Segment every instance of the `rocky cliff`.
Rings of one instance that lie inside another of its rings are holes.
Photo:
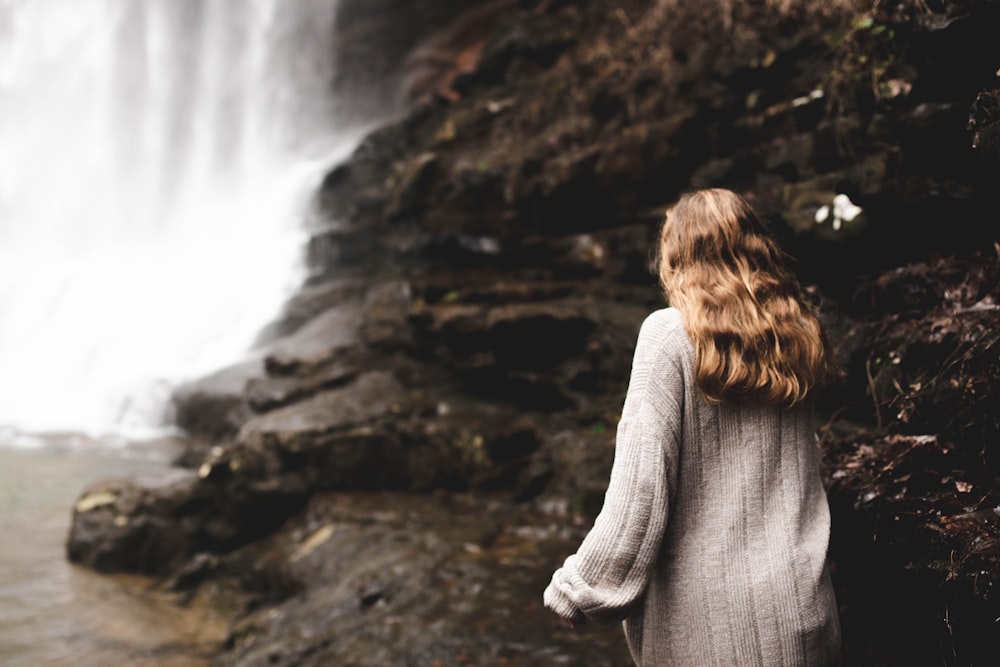
[[[401,37],[393,2],[345,8],[341,60],[351,62],[361,44],[383,38],[398,46],[383,68],[392,88],[365,99],[359,79],[340,81],[365,100],[392,98],[404,111],[369,135],[345,162],[332,166],[315,203],[323,215],[307,249],[311,277],[267,331],[251,361],[180,388],[175,396],[176,420],[191,436],[177,476],[156,487],[128,481],[96,485],[78,502],[68,546],[70,558],[98,569],[149,572],[188,594],[210,585],[236,587],[247,600],[218,664],[630,664],[617,629],[569,634],[540,608],[541,587],[600,507],[637,327],[662,301],[652,271],[652,243],[664,209],[686,188],[721,185],[745,193],[767,217],[821,309],[848,377],[819,398],[834,520],[834,564],[850,665],[987,664],[1000,648],[998,580],[998,325],[997,208],[1000,187],[1000,4],[983,0],[890,2],[501,0],[474,4],[423,2],[438,12],[419,37]]]

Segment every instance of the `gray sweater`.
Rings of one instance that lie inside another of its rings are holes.
[[[821,460],[810,406],[783,408],[755,404],[709,403],[694,382],[695,352],[676,309],[668,308],[651,313],[640,330],[629,386],[617,432],[615,459],[602,510],[580,548],[555,573],[544,595],[545,605],[565,619],[604,623],[623,619],[628,646],[638,666],[795,666],[836,664],[840,646],[838,614],[826,561],[830,526],[829,511],[820,471]]]

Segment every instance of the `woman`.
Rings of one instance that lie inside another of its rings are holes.
[[[827,566],[830,522],[810,399],[813,390],[828,378],[834,366],[819,322],[801,298],[800,288],[757,214],[744,199],[729,190],[711,189],[686,194],[668,211],[660,239],[660,282],[671,307],[652,313],[641,326],[617,437],[615,459],[603,508],[581,546],[554,575],[544,595],[545,605],[573,625],[589,619],[598,624],[622,619],[632,657],[639,666],[787,666],[836,664],[841,639],[836,604]]]

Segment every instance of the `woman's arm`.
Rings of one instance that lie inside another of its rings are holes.
[[[555,574],[544,594],[545,605],[570,623],[580,623],[586,617],[599,624],[625,618],[644,593],[651,568],[656,561],[667,521],[675,480],[683,395],[683,378],[680,359],[687,341],[678,317],[659,310],[644,321],[638,340],[626,399],[617,432],[615,458],[603,507],[576,554],[570,556]]]

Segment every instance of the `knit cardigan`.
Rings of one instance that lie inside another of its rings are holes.
[[[623,619],[628,648],[638,666],[804,666],[837,664],[840,645],[838,614],[827,565],[830,519],[811,407],[802,405],[790,408],[731,402],[714,403],[706,400],[694,381],[695,352],[676,309],[654,311],[641,326],[622,415],[618,427],[614,462],[602,509],[580,547],[555,573],[543,596],[546,606],[563,618],[580,623],[585,619],[601,624]]]

